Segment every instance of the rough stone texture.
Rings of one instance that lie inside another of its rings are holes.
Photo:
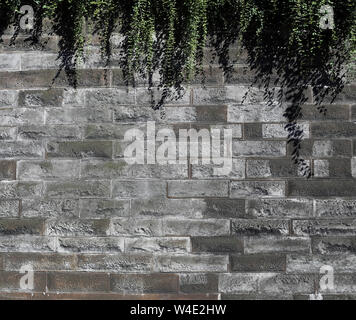
[[[150,108],[150,96],[141,81],[136,88],[126,89],[114,50],[112,67],[105,76],[98,48],[92,45],[86,62],[80,65],[78,89],[70,88],[62,73],[51,87],[58,63],[56,59],[57,39],[48,34],[43,51],[35,51],[20,37],[12,47],[8,46],[11,37],[8,33],[0,47],[0,299],[300,299],[307,299],[319,289],[325,299],[356,299],[356,109],[355,84],[347,85],[335,105],[325,105],[329,111],[323,116],[310,102],[302,107],[304,136],[301,152],[313,169],[314,177],[307,181],[291,161],[282,107],[276,103],[268,105],[263,102],[263,91],[252,87],[245,103],[241,104],[253,76],[241,58],[231,79],[224,79],[223,73],[215,65],[207,69],[206,87],[202,87],[197,78],[189,85],[183,98],[164,106],[165,117]],[[177,135],[180,129],[232,129],[232,171],[225,174],[217,174],[214,169],[222,165],[188,161],[177,164],[128,164],[123,157],[129,142],[125,140],[125,133],[132,129],[147,130],[147,121],[156,121],[155,133],[165,128]],[[335,288],[324,293],[319,283],[321,266],[333,266],[335,273]],[[31,264],[35,272],[34,290],[20,291],[21,267]]]

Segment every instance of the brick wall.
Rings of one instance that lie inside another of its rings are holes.
[[[48,38],[43,52],[28,47],[20,36],[15,47],[8,47],[8,35],[0,51],[0,298],[66,298],[227,299],[264,298],[303,299],[318,290],[321,266],[331,265],[335,273],[335,289],[324,294],[324,298],[353,297],[356,292],[356,157],[356,85],[349,85],[324,117],[311,105],[305,105],[303,124],[306,137],[301,151],[313,168],[315,177],[309,181],[300,176],[296,167],[291,163],[283,123],[283,109],[263,104],[263,93],[254,89],[245,105],[240,104],[252,77],[247,71],[242,58],[231,81],[225,81],[222,73],[214,66],[206,69],[208,76],[205,89],[198,82],[189,87],[183,100],[165,107],[166,119],[160,120],[160,114],[150,109],[148,92],[142,87],[126,89],[116,60],[106,78],[96,46],[88,48],[88,60],[81,65],[78,91],[69,87],[63,75],[49,88],[56,71],[56,38]],[[128,165],[122,157],[125,146],[124,135],[129,128],[144,128],[147,120],[156,121],[157,127],[184,128],[209,128],[217,125],[233,129],[233,169],[228,176],[215,176],[210,165]],[[27,292],[20,289],[20,267],[30,264],[34,267],[34,291]]]

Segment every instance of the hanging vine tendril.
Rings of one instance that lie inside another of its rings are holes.
[[[0,0],[0,40],[9,25],[18,25],[20,7],[25,4],[33,6],[36,14],[35,25],[29,40],[34,43],[41,37],[43,19],[47,18],[53,23],[52,32],[59,37],[59,56],[60,66],[57,77],[62,70],[66,73],[71,85],[77,86],[76,65],[83,55],[87,31],[86,26],[93,26],[92,31],[100,36],[101,52],[106,66],[109,66],[114,47],[111,40],[114,33],[119,33],[123,39],[121,43],[121,65],[127,85],[135,85],[137,79],[146,79],[150,90],[154,109],[159,109],[172,99],[179,99],[184,93],[184,85],[203,72],[204,48],[210,44],[227,79],[231,76],[235,58],[230,49],[234,43],[247,52],[249,66],[255,73],[255,80],[251,85],[263,88],[266,103],[279,105],[285,108],[289,144],[293,146],[292,158],[307,177],[311,172],[307,162],[302,159],[300,151],[303,132],[297,122],[303,118],[302,107],[307,100],[307,89],[312,89],[317,107],[322,113],[326,111],[322,101],[327,97],[332,101],[342,91],[345,81],[345,65],[355,63],[356,35],[356,0],[350,0],[200,0]],[[327,5],[333,9],[333,29],[321,28],[320,23],[324,13],[320,9]],[[158,88],[160,94],[156,95],[153,88]],[[154,80],[155,73],[159,79],[157,84]]]

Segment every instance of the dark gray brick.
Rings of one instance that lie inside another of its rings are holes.
[[[255,254],[253,255],[230,255],[230,261],[231,271],[234,272],[284,272],[286,269],[286,256],[279,254]]]
[[[76,141],[74,142],[51,142],[47,144],[47,153],[48,157],[53,158],[112,158],[112,143],[109,141]]]
[[[192,247],[192,251],[197,253],[202,252],[222,253],[235,252],[243,252],[243,240],[240,238],[232,236],[220,236],[216,237],[210,236],[212,237],[191,237]]]
[[[343,197],[354,196],[354,190],[356,190],[356,180],[317,180],[319,181],[311,180],[295,180],[293,181],[288,181],[288,185],[287,188],[288,192],[287,196],[300,196],[323,197],[338,196]]]

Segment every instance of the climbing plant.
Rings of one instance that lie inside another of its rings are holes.
[[[47,18],[52,21],[52,32],[60,37],[59,48],[60,72],[64,70],[73,86],[77,85],[76,65],[82,57],[88,33],[100,35],[101,51],[106,67],[110,65],[113,46],[111,39],[114,32],[122,35],[120,62],[127,84],[134,85],[137,78],[145,78],[152,93],[152,105],[157,110],[167,101],[181,97],[184,92],[183,84],[203,74],[204,47],[211,46],[227,78],[232,74],[235,57],[231,53],[231,46],[236,45],[247,52],[249,66],[255,73],[255,81],[250,85],[264,88],[266,103],[284,105],[289,141],[294,147],[292,157],[307,176],[312,175],[309,167],[299,154],[303,132],[297,123],[302,117],[302,105],[307,101],[306,88],[312,88],[319,112],[326,112],[323,102],[326,97],[332,101],[343,89],[345,82],[346,66],[355,62],[356,44],[356,0],[140,0],[0,0],[0,37],[8,26],[14,24],[19,31],[20,7],[25,4],[33,6],[36,15],[34,28],[28,40],[37,44],[41,35],[43,18]],[[156,101],[152,89],[157,86],[162,93]],[[325,5],[332,9],[332,14],[326,17]],[[155,75],[159,75],[159,83],[155,83]]]

